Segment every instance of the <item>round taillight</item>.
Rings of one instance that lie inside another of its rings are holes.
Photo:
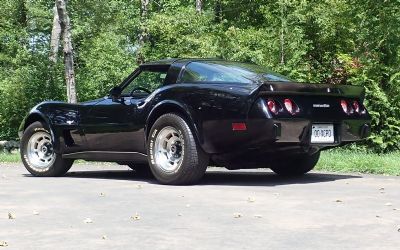
[[[293,115],[297,113],[297,108],[293,101],[290,99],[284,99],[284,105],[286,109],[289,113]]]
[[[360,106],[358,102],[359,101],[353,101],[353,105],[354,111],[359,114],[360,114]]]
[[[275,114],[278,114],[279,110],[277,105],[275,101],[271,99],[267,101],[267,104],[270,111]]]
[[[342,110],[347,114],[349,114],[349,109],[347,101],[343,100],[341,100],[340,105],[341,103]]]

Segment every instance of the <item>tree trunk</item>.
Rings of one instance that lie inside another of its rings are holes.
[[[55,64],[56,64],[59,47],[60,40],[61,30],[58,13],[57,8],[57,6],[55,5],[53,10],[54,14],[52,30],[51,36],[50,47],[50,51],[49,60]]]
[[[141,25],[140,32],[138,42],[137,58],[136,59],[138,64],[140,64],[144,63],[144,58],[143,51],[142,51],[146,41],[147,41],[149,36],[147,28],[148,11],[149,1],[151,0],[141,0],[141,19],[140,17]]]
[[[216,22],[217,22],[221,23],[223,19],[222,9],[222,5],[221,0],[216,0],[215,5],[215,18]]]
[[[280,40],[280,62],[283,66],[285,63],[285,30],[286,26],[285,15],[284,2],[280,2],[281,8],[281,23]]]
[[[196,12],[201,13],[202,11],[203,4],[203,0],[196,0]]]
[[[73,51],[72,42],[70,20],[67,11],[67,0],[56,0],[57,10],[60,22],[61,32],[63,39],[64,65],[65,63],[65,76],[67,88],[67,98],[69,103],[76,103],[77,99],[75,83],[74,66]]]

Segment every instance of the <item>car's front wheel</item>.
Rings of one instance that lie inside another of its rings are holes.
[[[20,149],[22,161],[25,167],[32,175],[45,177],[62,176],[70,169],[74,161],[70,159],[63,159],[61,154],[56,153],[53,149],[53,143],[50,132],[46,126],[40,122],[34,122],[25,130],[21,140],[21,147]]]
[[[320,152],[318,152],[311,155],[305,154],[291,157],[287,160],[276,162],[273,167],[270,168],[276,173],[283,176],[299,176],[304,174],[310,171],[314,168],[318,161],[320,156]]]
[[[198,144],[190,128],[185,120],[179,115],[172,113],[161,115],[155,122],[150,131],[147,147],[150,167],[153,174],[160,183],[176,185],[191,184],[195,183],[202,178],[207,168],[209,157]]]

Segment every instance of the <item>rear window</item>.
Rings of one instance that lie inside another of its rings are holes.
[[[287,82],[291,80],[283,76],[256,65],[243,63],[219,61],[218,62],[209,61],[205,62],[192,62],[187,64],[179,82],[188,83],[202,82],[219,83],[237,83],[250,84],[256,81],[274,81]]]

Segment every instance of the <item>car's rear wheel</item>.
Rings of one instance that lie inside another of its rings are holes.
[[[205,173],[208,163],[209,157],[198,144],[190,128],[185,120],[180,115],[169,113],[159,117],[151,128],[148,140],[148,154],[150,167],[153,174],[160,183],[177,185],[188,184],[193,184],[200,180]]]
[[[56,153],[53,149],[53,143],[50,132],[46,126],[40,122],[34,122],[25,130],[21,140],[21,147],[20,149],[22,161],[25,167],[32,175],[45,177],[62,176],[70,169],[73,163],[73,160],[67,159],[63,159],[61,154]]]
[[[318,161],[320,156],[320,152],[318,152],[311,155],[301,155],[297,156],[289,157],[291,159],[287,160],[281,161],[275,163],[273,167],[270,168],[276,173],[283,176],[300,176],[310,171],[314,168]]]

